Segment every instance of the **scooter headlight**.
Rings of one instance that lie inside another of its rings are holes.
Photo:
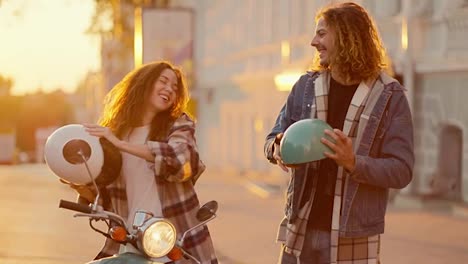
[[[145,253],[150,257],[154,258],[158,258],[167,255],[171,251],[174,246],[176,242],[176,231],[174,226],[170,223],[161,219],[150,224],[143,232],[141,240],[142,248]]]

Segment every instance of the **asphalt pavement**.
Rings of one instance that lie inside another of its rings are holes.
[[[57,178],[43,165],[24,165],[22,166],[0,166],[0,227],[0,264],[30,264],[83,263],[92,259],[101,246],[104,239],[89,228],[86,219],[73,218],[73,212],[57,208],[60,199],[74,200],[75,194],[66,186],[59,183]],[[278,175],[262,180],[260,176],[254,177],[231,170],[217,170],[209,168],[202,176],[196,186],[201,203],[216,199],[219,204],[218,217],[208,224],[220,262],[224,264],[272,264],[277,262],[279,247],[275,242],[277,227],[282,217],[284,200],[284,189],[287,179]],[[417,263],[434,264],[457,263],[468,263],[468,218],[463,206],[456,207],[443,202],[423,203],[410,197],[398,196],[395,203],[389,207],[386,218],[386,229],[382,239],[382,263],[412,264]]]

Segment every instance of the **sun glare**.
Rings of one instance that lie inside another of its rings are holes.
[[[80,80],[84,78],[88,71],[100,69],[100,42],[98,38],[85,33],[90,23],[94,10],[94,0],[79,1],[59,0],[21,0],[19,1],[2,1],[0,8],[0,30],[2,46],[0,50],[0,75],[14,79],[14,85],[12,89],[12,94],[17,95],[34,92],[40,89],[46,92],[58,89],[62,89],[67,92],[73,92]]]

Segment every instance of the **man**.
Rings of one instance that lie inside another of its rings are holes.
[[[265,156],[286,171],[290,170],[282,162],[279,150],[279,144],[284,131],[293,123],[301,119],[318,118],[330,124],[334,129],[325,131],[335,142],[322,138],[322,143],[331,148],[332,153],[325,153],[326,159],[302,164],[293,168],[288,190],[285,215],[278,232],[278,240],[283,244],[279,263],[379,263],[380,236],[384,231],[384,221],[389,188],[401,189],[411,182],[414,161],[412,117],[403,87],[394,79],[384,73],[386,54],[374,23],[365,9],[354,3],[340,3],[319,11],[316,17],[316,32],[311,44],[317,50],[312,71],[304,75],[297,81],[279,114],[274,127],[266,139]]]

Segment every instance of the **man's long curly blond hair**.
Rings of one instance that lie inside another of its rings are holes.
[[[149,136],[149,140],[164,140],[171,127],[174,122],[186,109],[189,98],[188,91],[184,79],[180,70],[168,62],[164,61],[158,61],[152,63],[146,64],[134,70],[126,75],[106,96],[103,114],[99,123],[103,126],[109,127],[117,137],[121,139],[135,127],[143,125],[142,121],[147,103],[148,98],[151,96],[153,89],[155,83],[165,69],[170,69],[175,72],[177,79],[177,85],[176,100],[172,107],[165,111],[157,114],[152,121]]]
[[[387,58],[385,49],[379,36],[378,31],[371,17],[363,7],[351,2],[345,2],[326,7],[318,12],[315,19],[317,21],[323,17],[328,27],[331,27],[335,33],[335,53],[330,59],[329,65],[321,65],[318,52],[316,51],[312,66],[313,71],[328,70],[336,67],[340,75],[348,82],[352,82],[366,80],[376,77],[381,71],[387,67]]]

